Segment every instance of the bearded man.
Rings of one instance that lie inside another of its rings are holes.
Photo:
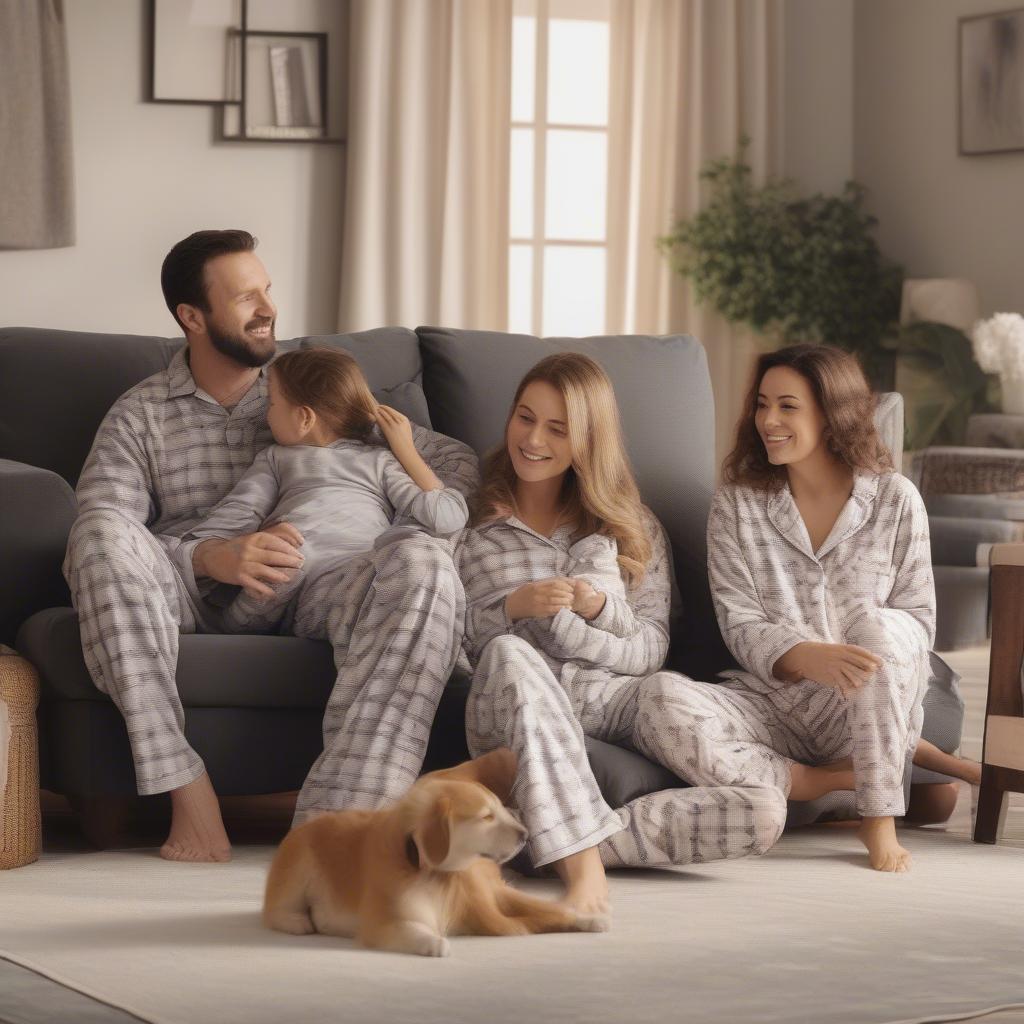
[[[170,860],[226,861],[231,851],[214,788],[199,755],[188,744],[175,678],[179,633],[220,631],[218,607],[208,599],[219,584],[239,584],[241,575],[274,584],[302,565],[301,538],[285,525],[231,539],[183,540],[272,441],[266,418],[268,394],[266,367],[275,355],[275,308],[267,271],[255,253],[256,240],[245,230],[207,230],[194,233],[171,248],[160,271],[164,299],[187,340],[165,369],[121,395],[103,420],[78,483],[79,515],[70,535],[64,570],[79,617],[85,663],[96,686],[111,697],[126,720],[139,794],[170,793],[173,821],[160,854]],[[423,760],[432,716],[458,653],[465,599],[446,544],[426,534],[408,530],[368,554],[359,586],[333,587],[327,578],[315,594],[296,597],[295,615],[304,622],[303,634],[331,641],[339,674],[325,716],[324,747],[299,796],[297,821],[323,810],[375,806],[399,798],[415,779]],[[469,495],[477,480],[475,455],[462,443],[416,426],[413,438],[428,464],[442,465],[441,480]]]

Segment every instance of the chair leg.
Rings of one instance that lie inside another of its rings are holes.
[[[992,844],[996,842],[1002,826],[1006,805],[1006,791],[1001,788],[992,776],[992,769],[988,766],[984,766],[980,789],[973,837],[975,842]]]

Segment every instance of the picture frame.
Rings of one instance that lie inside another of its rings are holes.
[[[267,141],[327,141],[327,34],[320,32],[300,32],[245,30],[241,35],[241,102],[236,111],[226,111],[222,123],[225,138]]]
[[[1024,7],[1000,12],[963,17],[958,20],[958,153],[966,156],[1024,151]]]
[[[245,0],[208,0],[200,5],[188,0],[150,0],[148,34],[150,76],[148,84],[150,102],[182,104],[239,104],[242,92],[240,41],[239,30],[243,27]]]

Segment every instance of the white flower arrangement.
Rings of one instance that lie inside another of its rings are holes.
[[[1001,378],[1024,380],[1024,316],[1014,313],[996,313],[990,319],[977,321],[972,329],[971,336],[974,354],[979,367],[986,373],[998,373]]]

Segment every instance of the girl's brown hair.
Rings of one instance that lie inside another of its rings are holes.
[[[365,378],[354,358],[342,349],[310,348],[284,353],[271,364],[270,370],[284,397],[291,405],[310,407],[339,438],[364,440],[374,425],[376,404]]]
[[[830,453],[852,468],[883,472],[893,469],[892,457],[881,440],[874,425],[876,399],[856,358],[845,351],[824,345],[799,344],[761,355],[756,362],[751,383],[737,428],[734,447],[723,463],[723,480],[769,491],[779,489],[787,478],[786,466],[774,466],[769,462],[764,444],[755,423],[760,385],[767,371],[776,367],[787,367],[799,373],[808,383],[825,418],[824,439]]]
[[[552,355],[541,360],[524,377],[518,387],[507,418],[502,443],[485,457],[482,472],[483,480],[475,505],[473,520],[476,524],[516,513],[515,491],[517,478],[507,447],[507,428],[526,388],[535,381],[543,381],[554,387],[564,399],[567,411],[567,425],[573,458],[563,484],[562,498],[564,511],[575,524],[578,538],[597,532],[613,537],[617,541],[619,566],[627,582],[633,585],[641,579],[652,552],[644,521],[644,509],[623,442],[619,414],[612,384],[602,367],[587,356],[571,352]]]

